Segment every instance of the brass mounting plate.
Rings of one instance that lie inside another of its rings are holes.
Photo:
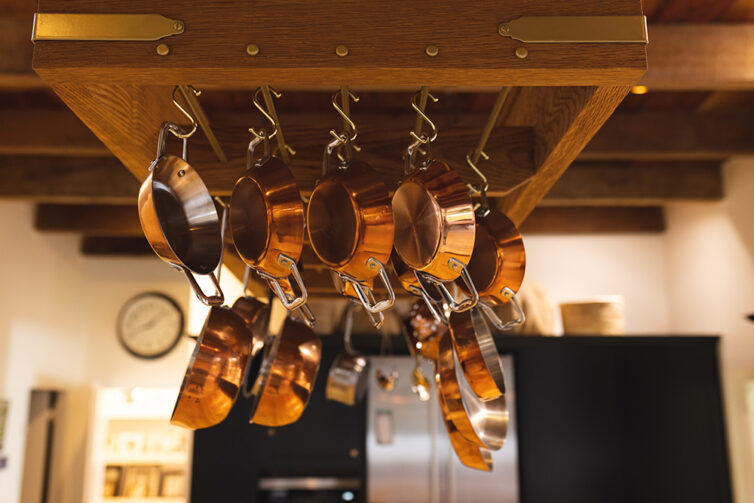
[[[32,41],[55,40],[96,41],[152,41],[183,33],[185,24],[180,20],[171,19],[159,14],[83,14],[53,13],[35,13],[33,26]]]
[[[646,20],[646,16],[523,16],[508,22],[501,23],[498,28],[498,34],[526,43],[648,43]]]

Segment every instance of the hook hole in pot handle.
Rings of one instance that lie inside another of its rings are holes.
[[[192,272],[184,266],[180,266],[189,282],[190,285],[199,300],[204,304],[208,306],[215,306],[222,305],[224,301],[224,296],[214,272],[209,273],[208,275],[212,281],[215,289],[215,295],[211,295],[209,296],[204,293],[195,278]]]
[[[526,322],[526,317],[515,293],[509,287],[504,287],[501,293],[508,298],[513,307],[516,314],[516,318],[506,322],[502,322],[502,321],[492,307],[483,302],[478,303],[482,311],[491,323],[500,331],[506,331],[522,325]]]

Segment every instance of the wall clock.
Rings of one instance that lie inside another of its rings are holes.
[[[180,307],[172,298],[160,293],[148,292],[136,296],[128,300],[119,312],[117,323],[117,337],[125,349],[133,355],[140,358],[151,359],[158,358],[167,354],[176,346],[184,331],[184,316]]]

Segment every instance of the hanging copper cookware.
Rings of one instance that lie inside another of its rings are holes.
[[[452,421],[444,420],[444,421],[451,445],[460,462],[467,467],[483,471],[492,471],[493,465],[492,455],[489,449],[480,447],[469,441],[463,436]]]
[[[223,306],[212,306],[199,336],[180,389],[170,422],[175,425],[191,429],[206,428],[220,423],[227,415],[237,398],[249,356],[252,350],[252,336],[245,322],[232,310]]]
[[[183,271],[197,297],[206,305],[221,305],[224,299],[218,282],[213,272],[220,262],[223,245],[221,238],[219,218],[211,195],[198,173],[186,160],[186,140],[192,133],[171,122],[164,122],[161,126],[158,137],[157,157],[149,167],[149,174],[142,184],[138,196],[139,217],[144,234],[154,251],[162,260]],[[184,140],[184,158],[165,153],[168,132]],[[207,275],[212,279],[216,293],[212,295],[204,295],[193,274]]]
[[[410,350],[417,353],[431,361],[435,361],[437,357],[439,341],[440,337],[449,329],[446,325],[437,321],[425,303],[418,299],[412,306],[408,316],[403,324],[404,332]]]
[[[343,341],[345,349],[338,354],[329,371],[326,387],[325,395],[328,400],[336,401],[351,406],[356,404],[362,400],[367,389],[369,370],[369,360],[354,349],[351,340],[353,324],[353,315],[355,304],[349,303],[346,309]]]
[[[429,149],[437,134],[435,126],[416,104],[414,95],[412,105],[417,112],[432,127],[433,135],[417,135],[412,131],[415,141],[409,146],[406,156],[406,176],[394,193],[392,204],[395,222],[395,250],[406,265],[415,271],[419,276],[435,286],[453,311],[461,311],[469,309],[475,305],[478,299],[466,267],[470,259],[474,244],[474,228],[475,218],[473,205],[466,185],[457,173],[444,162],[431,159]],[[454,298],[445,284],[461,277],[473,295],[460,301]],[[416,167],[412,166],[414,154],[421,147],[426,151],[427,159]]]
[[[251,296],[246,295],[251,269],[246,265],[243,284],[243,289],[244,295],[240,296],[232,306],[232,310],[241,317],[246,324],[252,337],[252,347],[251,356],[255,355],[263,347],[267,332],[267,326],[269,305]]]
[[[247,379],[252,383],[249,395],[252,403],[250,422],[271,427],[283,426],[297,421],[303,412],[309,400],[319,367],[321,356],[321,340],[305,323],[286,317],[278,334],[268,338],[263,351],[257,354],[250,364]]]
[[[352,140],[356,137],[355,125],[338,104],[337,95],[333,96],[333,106],[350,125],[352,133],[347,131],[339,135],[332,131],[334,139],[326,146],[323,161],[323,178],[316,186],[310,196],[307,208],[307,228],[312,248],[319,259],[334,271],[346,282],[351,284],[360,302],[371,313],[380,313],[394,305],[395,296],[387,276],[384,264],[388,261],[393,244],[394,223],[388,190],[382,181],[366,163],[344,156],[340,153],[353,148]],[[367,283],[377,277],[381,279],[388,293],[388,298],[376,302]],[[330,159],[336,147],[342,160],[334,170],[330,166]],[[348,92],[344,99],[348,100],[352,95]]]
[[[253,103],[272,123],[275,128],[269,135],[264,129],[259,132],[250,130],[254,135],[248,146],[246,172],[235,184],[231,198],[230,222],[234,244],[243,261],[265,279],[287,309],[297,309],[306,303],[308,296],[302,277],[296,264],[302,253],[304,237],[304,217],[303,206],[295,179],[287,165],[278,158],[270,157],[269,140],[278,133],[278,123],[264,110],[258,100],[261,88],[255,92]],[[299,295],[291,295],[280,283],[284,280],[290,281],[290,277],[298,287]],[[253,158],[254,150],[259,143],[264,143],[264,153],[256,162]]]
[[[450,313],[450,330],[455,351],[465,378],[471,388],[481,400],[487,400],[494,399],[502,395],[505,391],[503,368],[492,334],[479,307],[462,313]]]
[[[468,440],[478,446],[493,450],[501,449],[507,432],[508,413],[504,395],[485,401],[480,400],[468,386],[463,377],[458,371],[455,359],[453,346],[450,333],[446,333],[440,338],[437,362],[437,370],[435,376],[438,392],[441,396],[440,403],[444,417],[452,422],[461,434]]]
[[[510,219],[499,211],[487,208],[485,203],[477,212],[476,234],[474,248],[468,267],[469,273],[480,298],[479,307],[498,330],[507,330],[523,324],[525,316],[516,295],[523,281],[526,263],[525,251],[522,238],[516,227]],[[515,319],[503,323],[491,307],[509,302],[513,305],[516,314]],[[457,282],[459,287],[465,289],[463,283]]]

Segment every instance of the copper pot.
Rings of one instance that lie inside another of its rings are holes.
[[[405,178],[395,192],[392,201],[395,223],[395,250],[405,264],[435,286],[453,311],[461,311],[469,309],[475,305],[478,299],[466,267],[470,259],[474,244],[474,231],[475,215],[468,189],[458,174],[442,161],[430,161],[425,165],[418,167]],[[467,285],[473,296],[460,301],[455,299],[444,284],[460,277]]]
[[[523,281],[526,264],[525,250],[521,235],[511,220],[505,214],[493,209],[484,209],[477,212],[477,220],[474,247],[471,259],[468,265],[469,274],[481,300],[480,304],[485,314],[498,330],[507,330],[523,324],[525,316],[516,295]],[[490,306],[500,305],[511,301],[516,313],[516,319],[503,323]],[[458,286],[465,289],[465,285],[458,281]]]
[[[179,392],[170,422],[175,425],[191,429],[206,428],[220,423],[227,415],[237,398],[249,356],[252,350],[252,336],[245,322],[237,314],[227,307],[212,306],[198,339]]]
[[[268,138],[254,137],[249,144],[247,159],[247,172],[235,184],[231,198],[230,222],[234,244],[243,261],[268,282],[285,307],[290,310],[298,308],[307,302],[308,294],[296,263],[301,256],[304,238],[304,213],[299,191],[290,169],[279,159],[269,157]],[[292,278],[298,286],[300,294],[292,295],[281,286],[281,280]],[[254,147],[261,141],[265,143],[265,154],[256,164],[253,160]]]
[[[437,357],[439,340],[440,338],[448,329],[446,325],[436,320],[425,303],[421,301],[417,301],[412,306],[408,317],[403,324],[404,332],[409,349],[413,353],[417,353],[431,361],[435,361]]]
[[[407,266],[396,252],[394,248],[391,256],[390,261],[395,273],[404,289],[411,294],[422,298],[427,308],[434,318],[436,322],[447,326],[448,322],[444,310],[443,302],[442,298],[432,298],[429,294],[428,289],[423,286],[421,281],[416,272]]]
[[[505,391],[503,368],[494,340],[480,309],[476,308],[462,313],[452,313],[450,317],[450,327],[453,345],[465,378],[473,391],[481,400],[489,400],[501,396]]]
[[[443,416],[452,422],[461,434],[469,441],[480,447],[497,450],[502,447],[507,432],[508,414],[504,395],[485,401],[480,400],[466,384],[462,375],[458,375],[451,335],[449,331],[440,338],[437,362],[437,370],[435,375]]]
[[[278,427],[293,423],[301,416],[308,402],[318,372],[321,356],[321,340],[306,324],[287,317],[279,334],[266,344],[264,350],[256,355],[250,366],[247,379],[252,383],[250,394],[252,402],[252,410],[249,422],[271,427]]]
[[[206,186],[197,172],[185,159],[166,153],[167,132],[179,135],[186,135],[181,126],[165,121],[159,130],[157,156],[149,168],[150,173],[141,185],[138,198],[139,217],[144,234],[156,254],[163,260],[183,271],[197,297],[206,305],[221,305],[224,299],[214,271],[220,263],[223,245],[219,218],[212,198]],[[217,292],[209,296],[203,293],[192,274],[209,275]]]
[[[330,155],[339,142],[335,141],[327,145],[324,157],[323,179],[315,187],[309,199],[307,210],[307,226],[311,245],[319,259],[339,275],[346,282],[352,284],[360,301],[370,313],[379,313],[394,305],[395,296],[383,265],[388,261],[393,245],[394,224],[389,194],[386,186],[366,163],[355,160],[342,164],[333,172],[329,172]],[[388,298],[377,302],[370,295],[371,289],[366,283],[376,277],[380,278],[388,292]]]
[[[446,419],[444,421],[451,445],[460,462],[467,467],[483,471],[492,471],[493,467],[492,455],[490,450],[476,445],[465,438],[455,426],[453,422]]]

